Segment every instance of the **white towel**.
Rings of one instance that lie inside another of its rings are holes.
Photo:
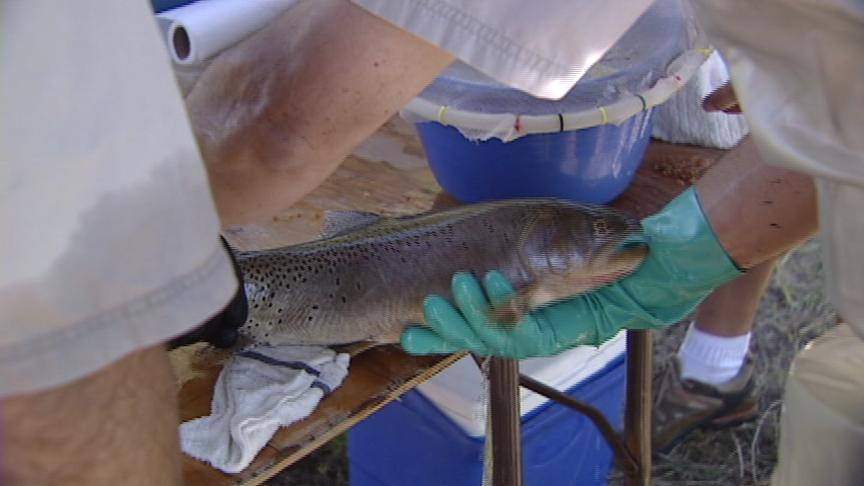
[[[729,73],[721,57],[715,51],[700,68],[696,75],[674,96],[663,104],[655,108],[653,118],[653,137],[673,143],[686,143],[708,147],[727,149],[732,147],[749,133],[749,128],[743,115],[718,112],[705,112],[702,108],[702,100],[717,88],[729,80]]]
[[[230,359],[224,367],[216,383],[211,408],[211,415],[186,422],[180,426],[181,448],[188,454],[228,473],[236,473],[246,468],[279,428],[307,417],[323,397],[340,385],[347,374],[349,354],[337,354],[330,349],[312,346],[284,346],[249,348]]]

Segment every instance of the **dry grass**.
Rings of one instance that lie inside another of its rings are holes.
[[[752,347],[761,391],[761,415],[757,421],[720,431],[697,431],[668,454],[659,457],[654,466],[655,485],[767,485],[776,460],[779,418],[782,408],[782,392],[788,368],[796,352],[808,342],[821,334],[836,322],[836,314],[826,302],[822,291],[824,279],[819,252],[818,243],[814,241],[806,244],[791,254],[779,265],[758,312]],[[327,486],[348,485],[345,439],[341,437],[272,480],[270,486]],[[682,323],[655,333],[655,376],[661,376],[684,336],[686,324]],[[613,471],[609,484],[621,484],[621,474]]]

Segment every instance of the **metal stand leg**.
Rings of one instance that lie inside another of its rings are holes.
[[[651,420],[653,365],[653,345],[650,330],[627,330],[628,361],[627,378],[627,394],[625,418],[625,440],[629,449],[639,465],[639,470],[637,474],[628,475],[627,484],[633,486],[647,486],[651,484],[652,459],[651,438]]]
[[[521,424],[518,361],[513,359],[491,358],[489,372],[489,390],[491,421],[491,432],[493,465],[491,485],[496,486],[522,486]]]
[[[652,479],[651,417],[653,366],[653,345],[650,331],[637,331],[629,330],[627,336],[628,359],[627,368],[627,394],[623,440],[616,435],[612,427],[601,412],[531,378],[518,374],[518,360],[491,358],[489,373],[493,459],[492,486],[522,486],[522,480],[520,399],[518,389],[520,385],[582,413],[594,423],[611,446],[625,473],[628,486],[650,486]],[[479,358],[474,356],[475,361],[480,365]]]

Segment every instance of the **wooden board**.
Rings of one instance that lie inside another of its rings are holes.
[[[289,210],[279,215],[268,225],[243,228],[228,235],[232,243],[242,249],[269,248],[311,240],[317,237],[325,209],[354,209],[392,215],[411,214],[456,203],[442,192],[425,163],[420,145],[412,128],[400,120],[394,120],[386,125],[351,157],[320,187]],[[445,357],[410,357],[393,345],[369,350],[353,358],[348,376],[342,386],[324,400],[310,417],[278,432],[247,470],[237,475],[224,474],[188,457],[184,457],[185,484],[196,485],[260,484],[388,403],[459,359],[461,355]],[[650,147],[630,189],[612,204],[638,217],[643,217],[656,211],[687,186],[689,176],[701,172],[722,155],[723,151],[654,142]],[[176,360],[178,373],[184,381],[179,391],[182,421],[207,414],[219,367],[194,357]]]

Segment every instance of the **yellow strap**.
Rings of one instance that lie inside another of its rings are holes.
[[[439,123],[446,126],[448,124],[447,123],[444,118],[445,113],[448,108],[449,107],[445,105],[441,105],[438,110],[437,117]]]
[[[607,124],[609,120],[608,117],[608,113],[606,109],[606,107],[602,106],[597,109],[600,111],[602,118],[601,124]]]

